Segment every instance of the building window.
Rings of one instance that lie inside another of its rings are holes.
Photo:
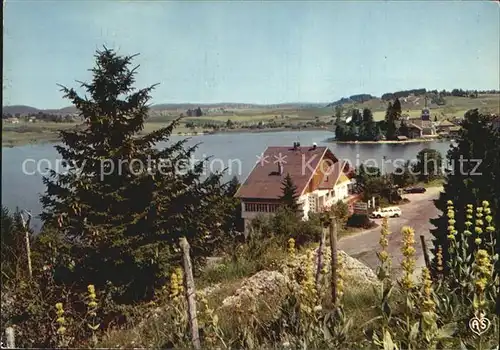
[[[245,203],[244,208],[245,211],[250,212],[266,212],[272,213],[277,211],[280,206],[280,204],[275,204],[255,203]]]

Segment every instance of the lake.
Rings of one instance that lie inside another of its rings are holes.
[[[355,166],[365,162],[369,166],[376,166],[383,167],[383,171],[390,171],[394,169],[394,165],[402,164],[404,160],[414,159],[419,151],[425,148],[432,148],[441,152],[444,158],[450,145],[450,141],[436,141],[421,143],[395,144],[337,144],[326,141],[335,134],[327,131],[295,131],[293,132],[233,133],[193,136],[189,138],[188,145],[201,144],[196,153],[196,158],[200,159],[207,156],[213,157],[207,166],[206,172],[221,170],[228,167],[227,179],[235,175],[243,181],[255,165],[259,155],[269,146],[292,146],[294,142],[299,141],[302,146],[312,145],[315,141],[319,146],[328,146],[337,157],[348,160]],[[60,159],[53,144],[39,144],[7,148],[2,148],[2,204],[12,210],[17,207],[30,210],[35,218],[41,211],[39,196],[45,189],[41,179],[48,168],[60,169]],[[34,230],[38,231],[41,225],[40,221],[34,219],[32,222]],[[187,138],[184,136],[172,136],[171,141],[176,141]]]

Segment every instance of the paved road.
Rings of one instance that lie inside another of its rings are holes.
[[[428,220],[437,217],[441,212],[434,207],[433,199],[437,199],[442,187],[427,188],[426,193],[420,194],[410,194],[406,196],[411,202],[400,206],[402,212],[402,216],[398,218],[389,218],[389,225],[390,233],[388,250],[392,258],[394,268],[399,267],[402,259],[401,249],[402,241],[401,228],[404,226],[410,226],[415,230],[415,234],[417,263],[417,267],[424,266],[423,252],[420,239],[420,235],[424,235],[429,250],[432,246],[431,237],[429,230],[434,226]],[[342,238],[339,242],[339,249],[343,250],[348,254],[360,260],[373,269],[377,268],[378,262],[376,252],[380,250],[379,242],[381,226],[368,230],[360,233]],[[374,219],[380,225],[383,219]]]

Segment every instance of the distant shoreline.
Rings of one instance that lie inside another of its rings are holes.
[[[178,136],[189,136],[208,135],[227,134],[234,133],[232,134],[251,133],[260,133],[283,132],[291,132],[314,131],[326,131],[333,132],[333,131],[325,128],[317,127],[311,127],[307,128],[296,128],[298,129],[290,128],[277,128],[255,129],[232,129],[219,131],[207,132],[199,132],[195,133],[189,132],[183,132],[172,134]]]
[[[328,139],[326,142],[336,143],[341,144],[396,144],[417,143],[423,143],[437,141],[447,141],[444,139],[439,138],[435,137],[437,138],[429,138],[413,139],[401,141],[393,140],[370,141],[339,141],[333,138]]]
[[[296,129],[292,128],[286,128],[281,128],[251,129],[233,129],[210,132],[177,132],[173,131],[171,136],[184,136],[186,137],[199,136],[227,134],[262,133],[279,132],[325,131],[334,132],[328,129],[319,127],[299,128]],[[9,138],[9,134],[3,132],[2,144],[2,148],[6,148],[19,147],[28,145],[32,145],[52,143],[56,143],[60,141],[56,132],[50,133],[45,133],[41,131],[32,133],[28,136],[19,138]],[[11,134],[13,131],[9,131]]]

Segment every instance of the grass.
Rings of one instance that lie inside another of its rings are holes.
[[[59,140],[58,130],[68,130],[76,128],[79,124],[73,123],[38,122],[36,123],[2,124],[2,147],[11,147],[29,144],[46,143],[52,143],[60,141]],[[143,135],[167,126],[171,123],[166,121],[164,122],[148,122],[144,124],[144,128],[140,135]],[[173,135],[180,134],[192,133],[193,131],[182,124],[173,130]],[[195,132],[200,133],[204,131],[199,129]]]
[[[26,123],[12,124],[2,123],[2,146],[15,146],[27,144],[50,142],[54,142],[58,141],[58,130],[68,130],[77,127],[78,123],[66,123],[44,122],[39,122],[37,123]]]

